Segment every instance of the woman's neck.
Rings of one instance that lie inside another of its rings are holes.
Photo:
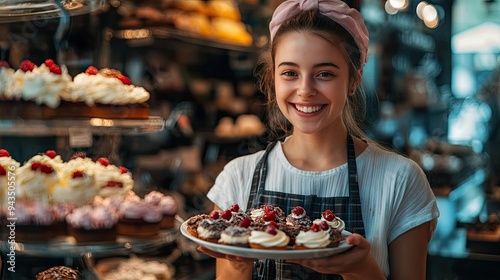
[[[334,168],[346,163],[347,159],[347,130],[344,129],[340,131],[339,130],[323,133],[325,134],[305,134],[295,131],[292,135],[283,145],[283,151],[290,164],[302,170],[315,171],[322,171]]]

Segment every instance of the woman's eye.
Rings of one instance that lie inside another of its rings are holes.
[[[333,76],[333,74],[329,72],[322,72],[317,75],[319,77],[329,77]]]
[[[296,76],[296,73],[292,71],[286,71],[281,74],[285,76],[291,76],[289,77],[293,76]]]

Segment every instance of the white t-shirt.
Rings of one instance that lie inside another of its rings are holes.
[[[371,243],[371,253],[386,276],[389,274],[388,245],[401,234],[419,225],[432,220],[437,221],[439,214],[435,198],[424,173],[416,163],[398,154],[384,150],[369,144],[366,149],[356,158],[361,205],[366,237]],[[327,171],[306,171],[300,170],[290,164],[283,153],[281,142],[278,142],[268,156],[268,168],[265,186],[265,190],[302,195],[315,195],[319,197],[342,197],[349,196],[348,175],[347,163]],[[253,154],[236,158],[227,164],[217,178],[214,185],[208,193],[208,198],[222,209],[226,209],[237,202],[241,209],[246,210],[254,171],[257,163],[265,151],[260,151]]]

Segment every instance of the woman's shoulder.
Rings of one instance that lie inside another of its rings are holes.
[[[264,153],[264,150],[261,150],[250,154],[239,156],[231,160],[226,164],[226,168],[241,168],[242,166],[246,168],[255,166],[257,163],[262,157]]]
[[[370,144],[361,155],[359,158],[364,162],[374,163],[378,165],[385,165],[398,168],[411,169],[416,168],[420,168],[417,163],[403,154],[385,147],[375,144]]]

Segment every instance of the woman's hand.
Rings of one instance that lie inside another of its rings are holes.
[[[197,249],[202,252],[212,257],[216,258],[216,279],[240,279],[244,280],[251,279],[254,259],[251,259],[237,256],[215,252],[206,248],[206,247],[199,246]]]
[[[287,260],[287,262],[299,264],[321,273],[328,274],[341,274],[346,279],[385,279],[385,278],[370,253],[370,243],[359,234],[352,234],[346,238],[346,243],[353,245],[353,247],[345,252],[324,258],[292,260]]]

